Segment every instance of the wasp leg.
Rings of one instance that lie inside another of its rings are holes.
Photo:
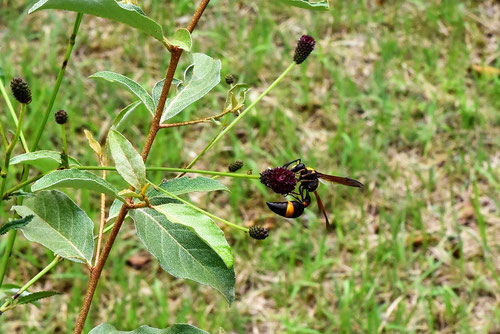
[[[326,210],[322,201],[321,200],[317,191],[314,191],[315,196],[317,200],[320,211],[323,213],[325,220],[326,227],[327,231],[331,231],[335,228],[335,224],[330,225],[329,220],[327,215]]]
[[[297,162],[300,163],[301,161],[301,159],[297,159],[295,160],[294,160],[285,164],[281,167],[286,168],[287,168],[292,164]]]

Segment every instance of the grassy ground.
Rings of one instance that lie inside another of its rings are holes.
[[[305,32],[317,37],[317,50],[305,64],[295,69],[232,133],[195,166],[220,171],[235,159],[242,159],[255,172],[299,157],[322,172],[355,177],[366,185],[364,192],[332,185],[320,187],[320,194],[337,226],[336,232],[326,236],[321,217],[314,204],[299,220],[287,221],[268,212],[264,201],[279,199],[256,182],[223,180],[233,192],[191,198],[210,211],[241,224],[262,223],[273,229],[269,238],[259,243],[234,230],[225,230],[236,255],[236,301],[230,309],[219,294],[209,288],[170,277],[153,261],[138,271],[126,264],[131,255],[147,256],[129,223],[124,229],[105,269],[86,329],[105,321],[127,331],[144,324],[160,328],[176,322],[188,322],[215,334],[221,326],[229,333],[373,333],[381,332],[424,333],[500,333],[500,195],[500,78],[479,73],[472,66],[499,66],[500,3],[493,1],[336,1],[330,13],[313,13],[264,1],[213,0],[195,32],[195,50],[222,60],[223,74],[234,73],[253,88],[249,99],[254,99],[289,63],[296,39]],[[86,79],[91,74],[106,69],[127,75],[150,87],[163,76],[169,58],[158,44],[125,26],[86,16],[56,106],[70,112],[70,153],[86,164],[97,164],[86,143],[83,128],[100,137],[118,111],[132,101],[132,95],[106,83]],[[46,105],[74,18],[74,13],[42,12],[27,16],[28,4],[5,0],[0,10],[0,62],[7,80],[21,74],[32,86],[34,101],[29,110],[27,128],[33,129]],[[73,325],[87,281],[84,267],[66,261],[38,284],[35,289],[56,289],[64,293],[37,307],[20,307],[6,314],[0,325],[0,333],[67,333]],[[217,129],[211,124],[162,132],[149,160],[150,164],[180,167],[193,158]],[[22,238],[17,241],[8,282],[23,283],[50,261],[50,253]],[[186,24],[196,5],[191,0],[143,2],[143,8],[156,20],[163,23],[166,33]],[[227,86],[220,84],[214,92],[175,118],[179,121],[219,113]],[[73,197],[97,222],[98,197],[82,190]],[[60,149],[59,131],[52,123],[42,139],[42,149]],[[147,125],[146,116],[125,131],[141,148]],[[0,121],[13,129],[4,104],[0,102]],[[153,175],[158,181],[168,175]]]

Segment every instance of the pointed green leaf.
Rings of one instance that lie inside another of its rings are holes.
[[[29,215],[22,218],[13,220],[6,223],[0,227],[0,235],[2,235],[9,231],[13,229],[18,229],[22,227],[27,225],[34,217],[33,215]]]
[[[141,8],[137,6],[113,0],[40,0],[30,8],[29,13],[30,14],[39,10],[48,9],[59,9],[88,14],[112,20],[126,24],[132,27],[143,31],[163,43],[163,32],[160,25],[145,15]]]
[[[60,294],[59,292],[55,291],[41,291],[39,292],[31,293],[27,295],[19,297],[17,300],[17,304],[22,304],[33,303],[42,299],[50,297],[56,295]]]
[[[60,152],[44,150],[38,151],[25,153],[14,157],[10,159],[10,165],[21,164],[19,163],[25,164],[32,165],[38,168],[43,171],[53,170],[59,167],[62,161]],[[76,159],[69,157],[69,162],[70,166],[79,166],[80,164]]]
[[[32,214],[34,217],[30,223],[20,229],[27,239],[41,244],[48,248],[56,254],[64,258],[77,262],[85,262],[90,266],[94,249],[93,234],[93,229],[94,225],[92,221],[81,208],[78,207],[68,196],[61,192],[56,190],[50,191],[41,191],[34,196],[25,199],[22,206],[14,206],[13,208],[22,218]]]
[[[176,46],[186,51],[190,51],[190,50],[192,46],[192,40],[190,32],[186,29],[177,29],[173,37],[169,41],[171,45]]]
[[[179,195],[187,193],[196,192],[206,192],[222,190],[224,191],[228,191],[230,190],[219,181],[214,179],[200,176],[201,177],[191,178],[185,176],[183,177],[171,179],[161,183],[159,187],[165,190],[174,195]],[[152,188],[148,189],[148,197],[164,196],[166,195],[162,192],[157,191]]]
[[[221,292],[231,305],[234,299],[235,274],[233,268],[228,268],[222,259],[195,233],[186,227],[170,222],[163,214],[149,208],[131,210],[129,214],[135,223],[138,236],[151,254],[157,258],[162,268],[173,276],[190,279],[210,286]]]
[[[162,204],[164,205],[155,206],[155,209],[165,215],[170,222],[180,224],[186,226],[192,230],[212,248],[223,260],[229,269],[234,265],[234,258],[232,254],[231,249],[227,241],[223,232],[215,222],[211,218],[192,208],[184,204]]]
[[[307,9],[312,10],[328,11],[330,7],[329,6],[329,1],[327,0],[316,1],[300,0],[280,0],[281,2],[291,6]]]
[[[139,153],[135,150],[130,142],[121,134],[114,130],[110,130],[108,138],[112,157],[118,172],[130,185],[140,190],[146,183],[146,171],[144,163]]]
[[[57,170],[42,177],[31,186],[31,190],[34,192],[42,190],[58,188],[67,188],[88,189],[95,192],[102,193],[118,198],[118,191],[112,184],[100,177],[88,171],[75,169],[68,169],[64,170]]]
[[[124,129],[128,122],[129,118],[140,104],[142,103],[141,101],[137,101],[130,104],[121,110],[120,112],[115,118],[113,122],[112,129],[113,129],[120,132]]]
[[[93,74],[88,78],[95,79],[102,79],[106,80],[110,82],[116,82],[126,87],[144,103],[145,106],[153,116],[155,112],[155,109],[152,97],[148,93],[140,84],[129,78],[120,74],[114,72],[108,71],[103,71]]]
[[[135,330],[131,331],[121,331],[117,330],[114,326],[107,324],[101,324],[90,331],[89,334],[210,334],[207,332],[199,329],[191,325],[187,324],[176,324],[166,329],[158,329],[147,326],[142,326]]]
[[[224,110],[234,109],[238,107],[243,106],[246,98],[246,95],[250,87],[246,84],[242,83],[241,84],[237,84],[232,87],[228,92],[224,108]]]
[[[162,113],[161,123],[173,117],[190,105],[203,97],[220,82],[220,74],[221,64],[220,60],[215,60],[208,56],[200,53],[192,53],[193,63],[185,72],[182,88],[175,97],[167,100],[166,106],[163,115]]]

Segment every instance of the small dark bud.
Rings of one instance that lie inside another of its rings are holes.
[[[314,50],[315,44],[315,39],[312,37],[307,35],[303,35],[298,41],[296,49],[295,48],[294,61],[298,64],[300,64],[306,60],[310,53]]]
[[[55,119],[58,124],[62,124],[61,125],[66,123],[68,119],[68,115],[66,111],[64,110],[57,110],[59,111],[55,112]]]
[[[244,163],[242,160],[237,160],[233,162],[228,166],[228,168],[229,172],[233,173],[237,171],[243,167]]]
[[[25,104],[29,104],[32,100],[31,95],[31,91],[29,87],[28,83],[21,78],[17,77],[16,77],[14,78],[13,78],[10,84],[12,92],[16,100],[21,103]]]
[[[234,75],[230,74],[229,74],[225,76],[225,82],[229,85],[233,84],[235,82],[235,78]]]
[[[267,229],[263,227],[255,225],[251,227],[250,226],[249,233],[250,237],[255,238],[253,239],[261,240],[266,239],[269,235],[269,233]]]
[[[288,169],[281,167],[274,168],[270,168],[260,173],[260,181],[275,192],[281,194],[285,195],[291,193],[295,188],[297,181],[296,177],[294,173]]]

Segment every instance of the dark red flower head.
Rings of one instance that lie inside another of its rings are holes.
[[[298,41],[296,49],[295,48],[294,61],[298,64],[300,64],[306,60],[306,59],[309,55],[314,49],[315,45],[315,39],[312,37],[307,35],[303,35]]]
[[[294,173],[288,169],[281,167],[276,167],[274,168],[270,168],[264,171],[260,175],[260,181],[275,192],[281,194],[285,195],[291,193],[295,188],[297,181],[296,177]]]

